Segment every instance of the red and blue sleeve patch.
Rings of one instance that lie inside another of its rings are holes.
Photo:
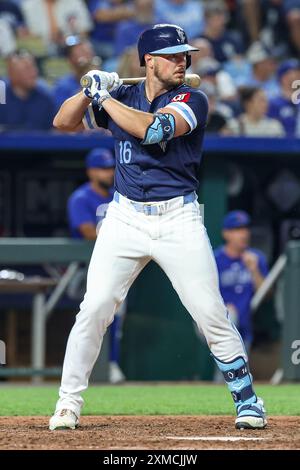
[[[174,97],[172,98],[171,102],[188,102],[191,94],[189,93],[191,92],[185,92],[187,93],[182,93],[178,94]]]

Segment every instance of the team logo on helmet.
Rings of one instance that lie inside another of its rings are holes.
[[[177,33],[179,37],[178,42],[183,43],[184,43],[186,38],[185,35],[184,31],[182,29],[176,28]]]

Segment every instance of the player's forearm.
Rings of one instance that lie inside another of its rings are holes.
[[[103,106],[106,111],[117,125],[130,134],[137,138],[144,139],[146,131],[149,126],[153,121],[153,114],[137,110],[129,107],[112,98],[108,98],[103,102]]]
[[[90,99],[85,96],[81,91],[79,93],[68,99],[64,102],[55,117],[53,123],[54,127],[60,130],[67,131],[73,131],[77,129],[81,125],[85,112],[91,101]]]

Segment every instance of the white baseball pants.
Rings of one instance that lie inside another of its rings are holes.
[[[99,233],[90,262],[87,279],[87,290],[75,323],[69,337],[64,362],[62,380],[56,410],[67,408],[73,410],[79,417],[82,404],[81,392],[87,388],[89,377],[100,350],[103,337],[118,307],[125,297],[134,280],[149,261],[154,260],[166,273],[184,305],[206,338],[209,347],[214,355],[221,361],[228,362],[239,356],[247,358],[240,336],[227,317],[227,312],[219,291],[218,275],[213,253],[201,216],[197,200],[184,205],[182,197],[175,198],[165,204],[162,215],[146,215],[136,210],[128,199],[120,196],[119,202],[111,202]]]

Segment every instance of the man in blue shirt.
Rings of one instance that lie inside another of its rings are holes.
[[[120,21],[116,26],[114,43],[115,49],[115,54],[120,57],[128,47],[135,45],[141,33],[146,29],[150,28],[153,23],[153,0],[134,0],[133,4],[135,15],[134,17],[129,19]]]
[[[245,343],[249,348],[252,338],[251,312],[250,307],[251,300],[255,292],[261,285],[268,271],[266,259],[263,253],[258,250],[249,247],[250,239],[250,226],[251,220],[249,215],[243,211],[232,211],[227,214],[223,221],[223,226],[222,235],[226,243],[215,251],[215,256],[219,274],[220,290],[224,301],[226,305],[231,319],[238,329]]]
[[[48,130],[52,128],[52,124],[55,111],[54,100],[52,95],[45,85],[38,81],[38,70],[33,56],[27,52],[15,52],[7,59],[8,71],[8,80],[6,86],[6,105],[0,106],[0,129],[5,130]]]
[[[66,428],[73,429],[77,426],[83,401],[80,393],[87,388],[89,375],[98,356],[104,334],[134,280],[151,259],[157,262],[169,277],[182,302],[205,336],[214,358],[224,376],[232,395],[237,410],[236,428],[265,428],[266,422],[262,400],[257,397],[253,389],[251,376],[247,363],[247,355],[241,338],[229,319],[219,290],[216,264],[201,216],[196,194],[204,133],[207,120],[208,108],[207,97],[200,91],[185,85],[185,72],[191,61],[189,53],[196,49],[188,44],[187,36],[180,26],[163,24],[144,31],[138,40],[138,50],[141,66],[146,66],[146,80],[132,86],[124,86],[116,73],[108,73],[95,70],[88,73],[84,80],[86,88],[63,104],[54,121],[55,127],[69,131],[107,127],[115,138],[116,163],[114,200],[110,204],[97,239],[89,267],[86,292],[68,341],[58,402],[49,424],[51,430]]]
[[[241,37],[238,38],[231,32],[226,29],[226,24],[228,20],[228,9],[225,3],[217,1],[205,2],[205,27],[204,31],[201,35],[201,37],[207,39],[210,43],[212,47],[215,59],[219,62],[223,63],[234,58],[235,56],[239,56],[244,52],[244,48]]]
[[[103,60],[109,59],[114,53],[114,43],[116,28],[120,21],[134,18],[135,14],[134,9],[119,0],[88,0],[88,8],[94,20],[94,28],[91,34],[91,38],[97,54],[101,56]]]
[[[296,89],[294,85],[295,83],[299,88],[298,84],[300,80],[300,62],[296,59],[290,59],[283,62],[278,68],[277,75],[280,86],[280,93],[275,97],[270,100],[268,115],[272,118],[279,120],[282,124],[288,137],[300,137],[300,132],[299,135],[297,126],[300,119],[300,108],[299,99],[292,99],[294,94],[296,98]],[[297,96],[299,96],[298,92]]]
[[[72,72],[58,79],[54,87],[54,93],[57,110],[58,110],[62,103],[67,99],[80,91],[80,79],[83,74],[94,68],[101,65],[101,59],[95,55],[92,45],[88,40],[75,35],[67,37],[65,41],[65,47],[64,49],[65,55],[72,69]]]
[[[87,175],[89,180],[74,191],[68,201],[68,218],[72,236],[74,238],[82,238],[90,240],[96,240],[99,229],[105,215],[109,203],[113,197],[113,186],[115,160],[110,150],[99,148],[93,150],[87,155],[86,160]]]

